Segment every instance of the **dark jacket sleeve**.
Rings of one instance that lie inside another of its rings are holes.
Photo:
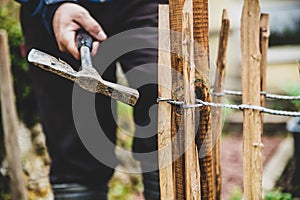
[[[50,34],[53,34],[52,25],[52,19],[55,12],[58,7],[64,2],[72,2],[76,3],[78,1],[76,0],[15,0],[18,2],[26,9],[30,12],[32,16],[40,17],[42,20],[45,26],[45,27]]]

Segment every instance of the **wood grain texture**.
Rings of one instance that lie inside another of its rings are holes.
[[[261,85],[260,78],[260,69],[261,57],[259,40],[260,40],[260,0],[244,0],[241,23],[241,41],[242,63],[242,85],[243,95],[242,100],[243,104],[260,105],[260,89]],[[244,195],[244,199],[253,199],[257,200],[262,199],[262,154],[263,146],[262,141],[261,118],[260,113],[261,112],[248,109],[244,110],[243,143],[243,149],[244,157],[243,155]]]
[[[172,109],[170,104],[166,102],[159,102],[158,109],[158,150],[159,166],[160,188],[160,192],[161,200],[175,200],[175,195],[173,179],[172,152],[171,127],[171,113]],[[169,5],[159,5],[159,41],[158,64],[158,95],[159,97],[168,99],[172,98],[171,91],[172,86],[171,79],[171,66],[170,43],[169,20]]]
[[[222,19],[220,33],[219,42],[217,62],[217,68],[215,76],[214,89],[214,93],[222,93],[224,89],[226,69],[226,56],[229,33],[230,23],[226,9],[223,10]],[[215,189],[215,199],[221,199],[221,189],[222,181],[221,177],[220,148],[222,130],[223,126],[222,115],[222,108],[212,108],[212,118],[213,118],[212,122],[213,140],[215,143],[213,150],[213,163],[215,177],[215,181],[214,185]],[[213,102],[218,103],[222,103],[223,98],[220,96],[213,96]]]
[[[172,99],[179,101],[183,101],[183,70],[182,47],[182,40],[181,36],[182,30],[182,12],[184,0],[169,0],[170,25],[171,35],[170,37],[171,41],[170,46],[173,53],[171,53],[171,63],[172,69],[175,73],[172,73]],[[185,183],[184,174],[185,174],[184,155],[181,153],[184,152],[184,135],[182,123],[182,109],[177,106],[172,106],[172,119],[171,124],[173,151],[173,170],[175,189],[176,187],[175,196],[175,200],[181,200],[185,199],[185,187],[186,187]]]
[[[267,68],[267,53],[269,44],[270,30],[270,19],[268,14],[261,14],[260,23],[260,42],[261,60],[260,66],[261,80],[261,91],[265,92],[266,91],[266,87],[267,73],[266,74]],[[265,99],[266,99],[264,94],[262,94],[261,97],[261,106],[265,106]]]
[[[208,20],[208,0],[193,0],[194,31],[195,49],[195,65],[196,69],[195,76],[195,84],[196,98],[207,102],[211,102],[210,91],[210,84],[209,75],[210,71],[209,60],[209,43]],[[200,161],[201,183],[201,195],[202,199],[214,199],[214,182],[215,176],[213,173],[212,143],[211,122],[211,107],[203,107],[197,111],[200,112],[200,119],[197,132],[197,144],[199,152]]]
[[[260,74],[261,78],[260,79],[260,85],[261,89],[259,89],[263,92],[266,92],[267,69],[267,53],[269,44],[270,30],[270,19],[269,14],[266,14],[262,13],[260,19],[260,47],[261,57],[260,70]],[[265,106],[266,102],[266,96],[263,94],[261,94],[260,97],[260,104],[263,108]],[[261,131],[263,134],[264,130],[264,114],[262,113],[260,114],[261,120]]]
[[[189,108],[185,108],[183,112],[184,119],[185,143],[185,172],[186,194],[186,199],[201,200],[200,177],[199,162],[198,157],[198,153],[195,141],[195,108],[191,107]],[[183,68],[184,86],[184,101],[186,105],[195,105],[195,93],[194,89],[195,75],[194,52],[193,25],[193,4],[192,0],[185,0],[183,8],[183,14],[182,43]]]
[[[208,32],[208,4],[207,0],[193,0],[193,37],[195,42],[194,46],[195,66],[195,93],[197,98],[210,102],[209,66],[209,55]],[[197,109],[196,116],[197,121],[196,133],[196,141],[200,159],[199,161],[200,165],[201,199],[213,199],[214,195],[213,187],[214,183],[212,149],[211,118],[211,110],[208,106],[201,109]],[[183,91],[182,87],[183,83],[181,78],[183,69],[182,48],[179,44],[181,44],[181,40],[179,34],[171,34],[171,49],[178,53],[172,55],[172,68],[176,70],[180,77],[176,76],[172,76],[173,84],[173,88],[177,88],[173,92],[173,98],[179,101],[183,101]],[[170,24],[171,30],[181,33],[182,31],[182,12],[184,1],[182,0],[170,0]],[[182,114],[178,108],[173,108],[172,133],[176,133],[176,138],[174,135],[174,143],[177,144],[173,150],[179,152],[182,150],[182,143],[185,143],[180,124],[182,120]],[[180,175],[181,174],[185,174],[185,168],[183,164],[185,158],[181,156],[180,158],[176,160],[174,166],[176,177],[176,199],[184,199],[185,189],[185,183]]]
[[[13,82],[11,70],[11,64],[10,62],[8,41],[6,31],[0,29],[0,47],[1,51],[0,58],[0,84],[1,102],[2,120],[4,135],[4,141],[5,145],[6,157],[8,163],[10,180],[10,185],[12,197],[13,200],[27,200],[27,195],[21,162],[20,151],[17,134],[19,121],[17,114],[15,102],[15,96],[13,86]]]

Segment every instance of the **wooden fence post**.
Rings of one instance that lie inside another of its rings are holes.
[[[182,12],[184,0],[169,0],[170,26],[170,32],[171,30],[170,38],[170,42],[171,50],[175,53],[171,53],[171,64],[172,70],[177,73],[172,73],[172,99],[179,101],[183,101],[183,82],[182,73],[183,69],[181,32],[182,34]],[[185,181],[184,176],[185,172],[184,159],[184,155],[181,154],[184,150],[183,143],[184,145],[184,139],[182,127],[182,111],[180,107],[172,106],[172,117],[171,121],[172,141],[173,168],[175,195],[175,200],[184,200],[186,192],[185,191]]]
[[[196,98],[209,102],[211,100],[210,96],[209,71],[209,63],[208,24],[208,4],[207,0],[193,0],[193,37],[195,42],[194,46],[195,78],[195,90]],[[214,183],[212,151],[212,138],[210,121],[211,119],[211,111],[210,107],[202,107],[201,109],[197,109],[197,114],[201,116],[196,123],[199,124],[196,128],[196,141],[199,153],[201,198],[206,199],[214,199]],[[182,132],[183,132],[181,125],[182,115],[180,108],[173,108],[172,117],[172,134],[174,143],[173,154],[178,159],[174,161],[174,170],[176,194],[176,199],[184,199],[186,193],[185,188],[185,182],[182,175],[185,174],[185,158],[177,154],[183,151],[184,146],[181,144],[185,142]],[[172,99],[179,101],[183,101],[183,82],[182,78],[183,72],[182,45],[182,39],[180,34],[171,34],[171,48],[174,52],[171,57],[172,68],[178,73],[172,76],[172,85],[174,89]],[[172,1],[169,1],[170,9],[170,29],[175,32],[181,33],[183,28],[182,10],[185,0]]]
[[[242,80],[243,96],[242,98],[243,104],[256,105],[260,105],[260,69],[261,57],[259,41],[260,27],[260,0],[244,0],[241,23],[241,40],[242,62]],[[262,199],[262,154],[263,146],[262,141],[261,118],[260,112],[249,109],[244,109],[243,144],[243,150],[244,154],[243,159],[244,185],[244,195],[245,199],[253,199],[257,200]]]
[[[159,168],[160,182],[161,200],[175,200],[175,195],[173,179],[172,156],[171,126],[171,105],[166,102],[160,102],[158,106],[158,146]],[[158,65],[158,96],[162,98],[171,99],[171,90],[172,86],[171,79],[170,37],[169,26],[169,5],[159,5],[159,42]]]
[[[4,140],[7,160],[9,168],[10,182],[11,180],[10,186],[13,200],[27,200],[27,194],[23,174],[20,155],[17,132],[19,123],[15,103],[15,96],[13,87],[13,83],[10,65],[9,51],[8,42],[6,31],[0,29],[0,47],[1,51],[0,58],[0,81],[1,103],[2,117],[4,133]]]
[[[223,9],[221,29],[220,32],[219,45],[217,61],[217,68],[215,76],[214,89],[214,93],[223,93],[226,69],[226,56],[229,33],[230,22],[228,17],[227,10]],[[215,181],[215,200],[221,200],[221,187],[222,183],[221,176],[220,150],[220,146],[222,130],[222,108],[212,108],[212,115],[213,121],[212,119],[213,140],[215,143],[213,150],[214,172],[215,176],[216,176]],[[222,97],[216,95],[212,98],[214,103],[222,103]]]
[[[262,92],[266,92],[266,79],[267,57],[267,52],[269,44],[270,30],[270,25],[269,16],[270,15],[262,13],[260,19],[260,49],[262,57],[260,66],[261,76],[261,90]],[[265,95],[263,94],[261,94],[261,106],[265,106]],[[262,118],[262,122],[263,124],[263,120]]]
[[[194,46],[195,58],[195,87],[196,97],[205,101],[210,101],[209,67],[209,63],[208,26],[208,4],[207,0],[193,0],[193,32],[195,44]],[[196,128],[196,141],[199,153],[201,192],[201,198],[206,199],[213,199],[214,195],[214,191],[213,187],[214,183],[212,152],[212,138],[210,122],[211,116],[211,109],[208,107],[204,107],[196,110],[202,116],[196,124],[200,124]],[[172,67],[178,74],[172,77],[173,85],[176,90],[173,91],[173,99],[183,101],[183,91],[182,87],[183,83],[181,76],[183,71],[182,65],[183,66],[181,38],[178,34],[171,34],[171,49],[177,53],[172,55]],[[181,34],[182,31],[182,11],[184,3],[184,0],[170,0],[170,26],[171,30]],[[176,199],[184,199],[185,189],[185,182],[180,175],[185,173],[184,162],[185,157],[181,157],[174,162],[176,193]],[[180,110],[177,108],[173,108],[172,133],[177,133],[174,137],[174,142],[175,146],[173,154],[178,152],[182,152],[182,143],[184,143],[184,139],[179,130],[180,124],[182,117]]]
[[[184,120],[185,144],[185,172],[186,194],[186,199],[200,200],[201,198],[200,179],[199,158],[195,140],[195,120],[196,120],[194,107],[187,107],[183,109],[184,116],[183,122]],[[195,75],[194,54],[193,21],[193,4],[192,0],[185,0],[183,8],[182,25],[183,25],[182,32],[182,46],[183,68],[184,90],[184,103],[187,105],[195,105]]]
[[[171,35],[171,49],[173,53],[171,55],[172,69],[177,73],[173,73],[172,78],[172,99],[179,101],[184,101],[184,92],[183,68],[185,60],[183,57],[183,45],[182,36],[183,28],[187,28],[186,20],[190,17],[185,16],[184,20],[182,11],[186,4],[185,10],[192,2],[192,10],[184,13],[193,13],[193,19],[188,20],[193,23],[189,28],[193,26],[193,30],[191,34],[193,38],[198,43],[194,45],[195,79],[195,85],[194,92],[196,97],[206,101],[210,101],[209,92],[210,88],[209,83],[208,49],[208,11],[207,0],[199,2],[195,0],[191,2],[180,0],[169,0],[170,9],[170,28],[172,32]],[[202,156],[199,160],[201,167],[200,174],[201,198],[206,199],[212,199],[213,197],[212,151],[210,125],[210,108],[206,107],[201,109],[197,109],[195,117],[201,115],[201,119],[197,119],[196,124],[200,124],[196,127],[196,143],[199,151],[201,147]],[[187,187],[190,190],[187,185],[186,179],[184,178],[188,167],[186,159],[192,159],[187,155],[180,155],[185,149],[183,144],[187,144],[189,139],[184,136],[184,130],[188,125],[182,127],[182,122],[184,121],[181,108],[173,106],[172,111],[172,133],[174,165],[174,182],[176,190],[176,199],[186,199],[186,196],[194,192],[186,191]],[[199,177],[196,176],[195,180]]]
[[[207,102],[211,102],[210,91],[210,83],[209,76],[210,72],[209,59],[209,41],[208,18],[208,0],[193,0],[194,31],[195,49],[195,65],[196,69],[195,76],[195,84],[196,98]],[[206,106],[197,110],[200,112],[200,118],[198,123],[197,134],[197,139],[196,143],[199,151],[201,179],[201,195],[202,199],[210,200],[214,198],[214,184],[215,176],[213,168],[212,143],[211,120],[211,108]]]

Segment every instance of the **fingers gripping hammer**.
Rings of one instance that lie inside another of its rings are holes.
[[[52,56],[38,50],[32,49],[28,55],[28,61],[33,64],[43,69],[51,72],[73,81],[77,84],[84,89],[94,93],[99,93],[120,101],[129,105],[134,106],[139,98],[139,92],[135,89],[134,89],[121,85],[103,80],[102,78],[93,66],[92,63],[90,52],[92,48],[92,40],[91,36],[84,31],[78,31],[76,38],[78,47],[80,52],[81,60],[81,67],[80,71],[76,71],[69,65],[65,62]]]

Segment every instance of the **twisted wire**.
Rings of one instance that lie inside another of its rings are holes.
[[[274,94],[269,93],[265,92],[262,92],[259,94],[267,96],[265,97],[269,99],[282,100],[300,100],[300,95],[296,96],[290,96]],[[233,95],[234,96],[242,96],[242,92],[241,91],[225,90],[221,93],[212,92],[212,95],[217,96]]]
[[[185,104],[184,102],[180,101],[176,101],[172,99],[157,98],[157,102],[161,102],[164,101],[170,103],[171,105],[178,106],[182,107],[183,109],[194,108],[205,106],[215,107],[220,108],[225,108],[229,109],[242,110],[249,109],[259,111],[263,113],[274,115],[282,116],[299,117],[300,117],[300,112],[291,111],[281,110],[276,110],[260,106],[244,104],[238,104],[240,105],[234,104],[226,104],[220,103],[206,102],[199,99],[196,99],[197,104]]]

